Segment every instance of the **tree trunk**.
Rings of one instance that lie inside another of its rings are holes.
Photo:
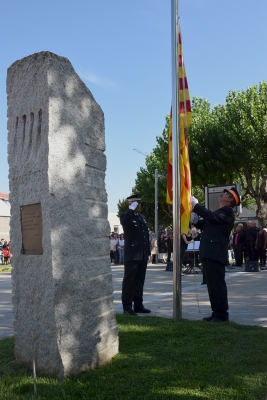
[[[262,196],[257,196],[256,201],[257,206],[256,215],[258,219],[259,224],[260,224],[264,227],[266,226],[267,218],[266,204],[262,198]]]

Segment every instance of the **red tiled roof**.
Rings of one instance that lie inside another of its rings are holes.
[[[1,193],[0,191],[0,199],[3,199],[8,200],[9,198],[9,194]]]

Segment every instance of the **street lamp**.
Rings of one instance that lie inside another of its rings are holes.
[[[158,244],[158,178],[164,178],[164,176],[160,175],[159,177],[158,172],[158,171],[159,170],[155,169],[155,230],[155,237]],[[132,149],[137,152],[144,156],[147,156],[147,154],[138,149]],[[155,262],[158,263],[158,254],[156,254],[155,257]]]
[[[164,178],[166,177],[162,175],[158,175],[158,171],[159,170],[155,169],[155,236],[158,244],[158,179],[160,178]],[[155,257],[155,262],[158,263],[158,254],[156,254]]]

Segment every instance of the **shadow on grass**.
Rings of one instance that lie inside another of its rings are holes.
[[[62,382],[42,376],[38,376],[37,385],[39,399],[128,399],[133,400],[140,399],[245,399],[249,400],[258,399],[263,399],[267,392],[267,330],[262,327],[238,325],[233,323],[213,324],[200,321],[183,321],[176,323],[170,320],[157,317],[146,317],[140,318],[121,315],[117,315],[120,343],[120,353],[110,362],[103,367],[68,378]],[[33,394],[33,383],[29,372],[17,366],[10,364],[5,369],[1,366],[0,398],[11,399],[29,399]],[[9,341],[8,348],[0,359],[3,367],[3,360],[7,363],[13,360],[12,347],[12,339],[4,339]],[[4,340],[0,342],[0,354],[2,350]]]

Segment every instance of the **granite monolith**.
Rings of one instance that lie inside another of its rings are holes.
[[[15,357],[18,363],[31,366],[34,353],[37,372],[61,378],[104,364],[118,352],[118,332],[113,303],[113,290],[109,251],[109,230],[105,176],[106,167],[104,121],[104,114],[90,91],[76,73],[68,59],[49,52],[40,52],[17,61],[9,67],[7,78],[8,112],[8,151],[11,215],[10,229],[11,236],[13,298],[15,345]]]

